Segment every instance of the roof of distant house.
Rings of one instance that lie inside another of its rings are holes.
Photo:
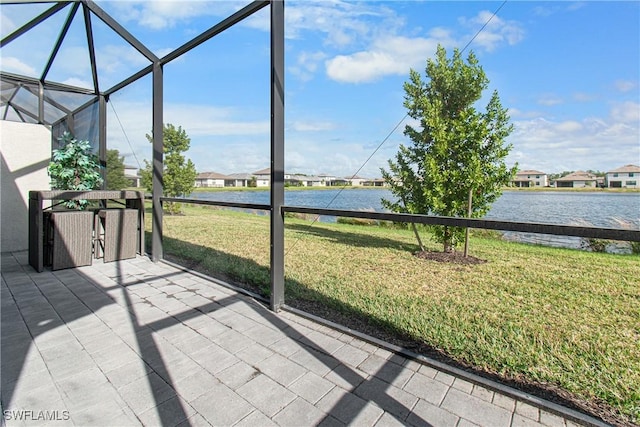
[[[630,164],[613,170],[606,173],[621,173],[636,172],[640,172],[640,166]]]
[[[597,176],[593,174],[587,172],[581,171],[577,171],[572,173],[571,173],[563,177],[556,179],[556,181],[595,181],[597,180]]]
[[[196,179],[231,179],[231,177],[215,172],[204,172],[197,174]]]
[[[253,175],[269,175],[271,174],[271,170],[270,168],[266,168],[255,172],[253,172]]]
[[[253,176],[252,174],[248,173],[233,173],[228,175],[229,177],[237,179],[243,179],[250,180]]]
[[[546,175],[546,173],[544,172],[539,171],[535,170],[521,170],[516,173],[516,175]]]

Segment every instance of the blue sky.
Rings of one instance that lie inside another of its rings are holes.
[[[475,51],[491,83],[479,105],[483,108],[492,90],[497,90],[515,128],[508,140],[514,147],[506,162],[518,162],[521,169],[536,169],[549,173],[581,169],[610,170],[630,163],[640,165],[640,2],[545,2],[523,1],[494,2],[308,1],[294,0],[286,2],[285,82],[286,104],[285,162],[287,173],[380,176],[379,170],[395,154],[400,143],[409,143],[399,127],[365,165],[366,160],[404,117],[402,86],[411,68],[424,72],[426,59],[432,56],[439,42],[450,51],[456,47]],[[266,9],[165,66],[164,121],[182,126],[191,138],[191,148],[187,154],[199,171],[252,172],[269,166],[269,15]],[[243,6],[246,2],[122,1],[100,1],[96,2],[161,57]],[[109,109],[108,145],[126,155],[126,163],[133,165],[151,157],[151,148],[144,135],[151,130],[151,80],[148,76],[112,96]],[[147,65],[147,61],[116,37],[100,21],[94,23],[101,89],[108,88]],[[2,49],[2,70],[39,76],[66,13],[50,18],[35,41],[18,40]],[[85,86],[92,86],[81,27],[75,22],[47,79]],[[2,37],[48,6],[2,5]]]

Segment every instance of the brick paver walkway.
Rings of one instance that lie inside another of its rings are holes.
[[[357,425],[361,426],[423,425],[442,426],[571,426],[577,424],[547,411],[477,385],[288,312],[274,314],[255,301],[215,282],[142,257],[131,260],[53,272],[35,273],[22,253],[2,254],[1,367],[3,418],[7,425],[90,425],[123,426],[127,425],[198,426],[204,425],[265,426]]]

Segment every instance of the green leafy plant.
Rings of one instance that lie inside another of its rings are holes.
[[[125,168],[124,161],[124,157],[120,155],[119,151],[116,149],[107,150],[106,167],[106,190],[122,190],[123,188],[132,186],[130,180],[126,178],[124,172]]]
[[[582,238],[581,248],[589,250],[593,252],[603,253],[607,251],[607,248],[609,244],[608,240],[603,239],[593,238]]]
[[[60,148],[53,151],[52,156],[52,160],[48,167],[48,172],[51,178],[50,183],[52,189],[63,190],[84,191],[88,191],[99,188],[104,182],[99,170],[100,166],[97,156],[92,151],[90,142],[85,140],[76,140],[70,132],[66,132],[59,138],[60,144]],[[82,210],[86,208],[89,202],[86,200],[69,200],[63,204],[69,208]]]
[[[164,165],[163,178],[163,185],[164,195],[170,197],[182,197],[190,195],[194,190],[197,173],[195,165],[191,160],[186,158],[182,153],[188,150],[190,146],[190,139],[184,129],[180,126],[176,127],[170,123],[164,125],[163,132]],[[148,191],[152,191],[152,164],[145,160],[145,168],[140,171],[143,184]],[[182,210],[181,203],[167,202],[163,204],[165,211],[170,214],[180,214]],[[146,137],[150,143],[153,141],[153,136],[147,133]]]
[[[425,79],[415,70],[410,70],[409,81],[404,84],[405,96],[404,105],[414,122],[405,126],[404,134],[410,139],[410,144],[400,146],[395,158],[389,161],[389,170],[380,170],[395,200],[382,199],[382,205],[393,212],[458,217],[467,217],[469,207],[469,197],[472,193],[471,217],[478,218],[487,213],[493,203],[500,195],[503,187],[511,181],[518,167],[507,167],[505,159],[513,146],[505,141],[513,129],[506,109],[502,107],[497,91],[493,92],[483,113],[477,105],[490,82],[472,51],[465,62],[460,51],[455,49],[451,58],[447,57],[446,49],[439,45],[435,57],[427,60]],[[443,245],[443,252],[452,252],[464,238],[464,229],[459,227],[439,226],[433,228],[434,239]],[[423,247],[418,234],[414,229],[419,245]]]

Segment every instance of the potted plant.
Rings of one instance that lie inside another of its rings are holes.
[[[93,249],[93,231],[94,213],[86,211],[89,204],[89,200],[67,200],[61,203],[70,211],[51,210],[44,218],[44,238],[45,258],[54,270],[91,264]],[[52,152],[52,160],[48,167],[51,189],[56,190],[89,191],[99,188],[103,181],[99,168],[98,157],[91,151],[91,144],[85,140],[77,140],[69,132],[65,132],[60,139],[60,147]]]
[[[63,190],[88,191],[99,188],[104,180],[99,171],[100,165],[97,156],[92,152],[90,142],[85,140],[77,140],[69,132],[65,132],[59,140],[61,145],[59,149],[53,150],[52,159],[48,167],[48,172],[51,178],[50,184],[52,189]],[[82,210],[86,209],[89,202],[86,200],[69,200],[63,204],[68,208]]]

